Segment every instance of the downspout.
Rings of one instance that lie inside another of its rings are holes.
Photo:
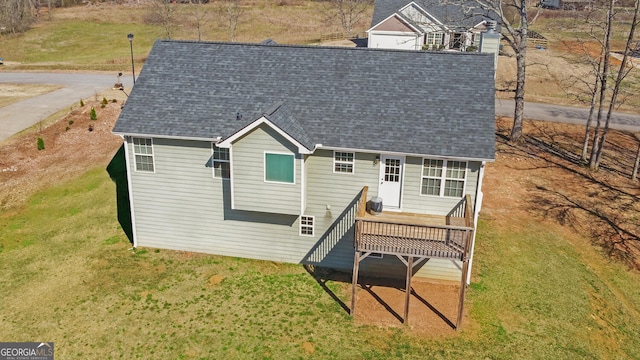
[[[128,191],[129,203],[131,214],[131,219],[133,243],[133,249],[137,248],[137,229],[136,225],[135,216],[133,196],[132,178],[130,170],[131,170],[130,164],[129,151],[127,136],[123,135],[125,155],[125,159],[127,180]]]
[[[470,285],[471,274],[474,252],[475,244],[477,229],[477,222],[479,217],[479,213],[481,209],[483,198],[482,185],[486,163],[487,162],[483,161],[480,168],[478,178],[478,182],[476,192],[476,197],[474,201],[474,229],[472,242],[470,251],[471,255],[469,261],[468,271],[467,276],[467,285]]]

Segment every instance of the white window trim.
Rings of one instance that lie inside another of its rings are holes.
[[[224,148],[218,147],[218,149],[225,150],[227,151],[229,156],[229,160],[220,160],[215,159],[214,155],[215,153],[215,147],[216,149],[215,143],[212,142],[211,151],[211,155],[212,163],[211,161],[212,173],[212,177],[216,179],[229,180],[230,180],[231,176],[231,152],[229,148]],[[215,163],[217,162],[224,163],[228,163],[229,165],[229,176],[228,178],[224,177],[219,177],[215,175]]]
[[[430,45],[440,45],[444,44],[443,40],[444,34],[444,32],[438,31],[431,31],[433,32],[428,32],[426,35],[426,39],[425,44]],[[434,42],[429,42],[430,38],[429,40],[430,35],[433,41]]]
[[[420,186],[418,192],[419,196],[430,197],[439,197],[456,199],[459,198],[464,198],[466,191],[467,179],[469,172],[469,161],[465,160],[451,160],[431,158],[426,157],[422,159],[420,173]],[[423,183],[424,179],[434,179],[437,177],[426,177],[423,175],[424,169],[424,160],[443,160],[442,170],[442,174],[440,177],[441,182],[438,195],[422,194]],[[453,178],[447,178],[446,173],[447,167],[449,162],[465,162],[465,175],[463,179]],[[446,181],[447,180],[463,181],[463,191],[461,197],[453,196],[445,196],[444,193]]]
[[[263,179],[265,183],[281,184],[286,185],[296,185],[296,154],[292,153],[272,151],[263,151]],[[289,182],[271,181],[266,179],[266,171],[267,167],[266,162],[266,154],[286,155],[293,156],[293,182]]]
[[[299,227],[299,234],[300,236],[304,236],[313,237],[315,234],[315,216],[306,215],[302,215],[300,216]],[[311,220],[311,225],[303,225],[303,218],[306,218]],[[302,232],[303,228],[310,228],[311,230],[311,234],[306,234]]]
[[[133,154],[133,160],[135,172],[148,173],[155,173],[156,171],[155,155],[154,140],[153,138],[145,137],[131,137],[132,150]],[[149,139],[151,142],[151,154],[140,154],[136,153],[135,148],[136,145],[135,142],[136,139]],[[152,160],[153,171],[143,170],[138,170],[137,165],[136,157],[137,155],[146,156],[150,156]]]
[[[355,152],[343,151],[334,150],[333,153],[333,173],[340,174],[346,174],[351,175],[355,174],[355,162],[356,156]],[[336,160],[336,153],[342,153],[351,154],[353,155],[353,159],[351,162],[347,161],[340,160]],[[350,164],[352,168],[352,172],[342,172],[336,171],[336,164]]]

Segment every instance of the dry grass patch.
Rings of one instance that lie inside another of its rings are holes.
[[[45,94],[61,88],[61,86],[41,84],[34,85],[30,84],[22,84],[2,83],[0,90],[0,107],[3,107],[19,101]]]

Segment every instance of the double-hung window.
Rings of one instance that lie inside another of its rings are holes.
[[[457,197],[459,198],[463,196],[467,169],[467,162],[461,161],[440,160],[432,159],[423,159],[422,179],[421,190],[421,195],[428,195],[450,197]]]
[[[220,148],[214,145],[213,148],[213,174],[214,178],[230,179],[230,164],[229,149],[224,148]]]
[[[295,158],[293,154],[269,153],[265,153],[264,167],[264,175],[265,181],[270,182],[291,183],[291,184],[295,183]]]
[[[134,137],[132,140],[134,152],[135,162],[135,170],[138,171],[154,172],[154,162],[153,147],[153,143],[151,138],[138,138]]]
[[[334,173],[354,173],[354,164],[355,154],[352,152],[344,152],[334,151]]]

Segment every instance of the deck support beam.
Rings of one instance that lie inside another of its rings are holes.
[[[459,299],[458,314],[456,324],[456,329],[457,331],[460,327],[462,319],[464,307],[465,293],[466,292],[467,278],[469,261],[466,257],[463,261],[461,281],[460,295]]]
[[[352,277],[352,296],[351,303],[350,316],[354,316],[355,314],[356,296],[356,289],[358,280],[358,276],[360,257],[360,251],[356,250],[354,256],[354,265]]]
[[[408,324],[409,305],[410,301],[411,289],[411,284],[413,269],[413,256],[409,256],[407,263],[406,285],[405,302],[405,306],[403,322],[404,324]]]

